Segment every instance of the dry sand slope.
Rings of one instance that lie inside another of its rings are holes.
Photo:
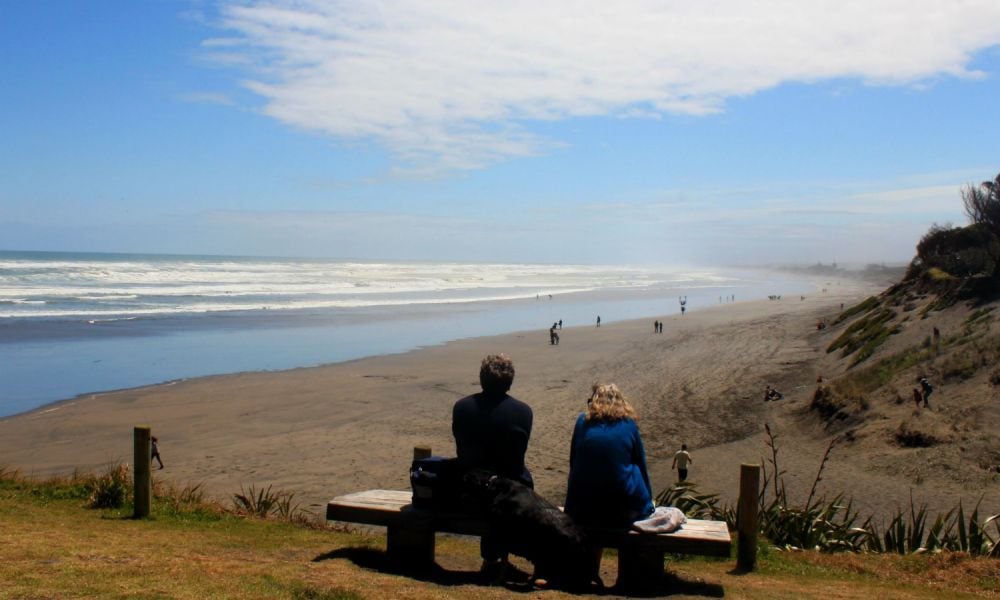
[[[212,495],[223,499],[251,484],[296,492],[298,501],[318,512],[332,495],[373,487],[406,488],[409,458],[414,445],[430,445],[437,454],[453,454],[449,412],[455,399],[478,390],[478,362],[486,353],[507,352],[514,359],[517,373],[512,394],[534,406],[535,424],[527,459],[541,493],[557,501],[563,500],[571,428],[594,381],[617,382],[637,405],[655,491],[671,484],[670,458],[682,441],[690,445],[694,460],[690,474],[703,491],[719,492],[726,501],[736,501],[739,463],[759,463],[768,453],[762,436],[765,422],[779,434],[780,456],[792,494],[806,495],[830,436],[806,410],[828,339],[814,328],[817,318],[835,316],[842,301],[850,305],[876,290],[837,281],[826,291],[804,298],[727,304],[665,318],[664,334],[653,334],[652,319],[563,329],[560,346],[550,346],[546,329],[495,337],[464,340],[412,352],[308,369],[220,376],[84,397],[0,422],[0,464],[38,475],[97,469],[111,461],[130,460],[132,425],[149,424],[154,428],[167,469],[156,474],[180,484],[201,482]],[[836,449],[820,490],[829,494],[845,491],[859,499],[863,512],[906,503],[913,481],[870,470],[868,457]],[[918,497],[935,507],[950,508],[959,496],[972,497],[971,491],[949,484],[919,489]],[[783,402],[763,403],[763,387],[770,383],[787,394]]]

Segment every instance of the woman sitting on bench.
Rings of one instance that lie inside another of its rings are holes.
[[[569,481],[564,511],[579,523],[588,526],[615,528],[627,528],[635,521],[648,517],[654,510],[643,444],[636,422],[635,410],[615,384],[594,384],[585,412],[578,417],[571,444]]]

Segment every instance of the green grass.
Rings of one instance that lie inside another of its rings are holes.
[[[965,324],[971,325],[983,320],[989,320],[992,318],[991,314],[995,307],[989,307],[981,308],[972,312],[966,319]]]
[[[827,354],[842,348],[841,357],[847,357],[860,350],[854,358],[850,366],[852,367],[869,358],[873,353],[889,336],[898,332],[900,327],[888,324],[897,316],[895,312],[887,308],[881,308],[877,312],[873,310],[847,327],[841,335],[828,346]]]
[[[832,325],[836,325],[858,314],[866,313],[880,305],[878,298],[874,296],[871,296],[858,304],[847,309],[839,314],[832,324]]]
[[[161,484],[150,519],[132,520],[130,509],[86,509],[88,494],[79,484],[85,477],[43,482],[29,480],[0,468],[0,526],[5,540],[0,546],[0,597],[123,598],[268,598],[354,600],[392,598],[456,598],[461,599],[526,598],[524,590],[476,584],[472,576],[479,566],[478,543],[473,538],[439,537],[437,548],[438,571],[417,578],[396,572],[384,560],[385,534],[367,534],[300,524],[275,518],[246,518],[218,505],[189,502],[199,495],[197,486],[172,490],[186,500],[166,496],[168,486]],[[734,598],[963,598],[994,597],[1000,593],[1000,561],[950,553],[909,556],[778,551],[762,539],[757,570],[747,575],[734,572],[734,559],[685,558],[668,560],[665,593]],[[537,590],[530,597],[579,598],[556,590]],[[610,584],[614,578],[614,552],[608,552],[604,574]]]

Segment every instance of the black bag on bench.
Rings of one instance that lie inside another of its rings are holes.
[[[463,471],[458,462],[458,458],[448,458],[437,456],[432,456],[427,458],[417,459],[412,462],[410,473],[410,481],[413,492],[412,504],[417,507],[435,510],[452,509],[457,507],[460,503]]]

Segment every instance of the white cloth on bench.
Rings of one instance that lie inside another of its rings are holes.
[[[645,519],[634,522],[632,526],[633,529],[643,533],[659,534],[662,533],[671,533],[681,528],[683,524],[687,522],[687,518],[681,510],[675,507],[670,507],[658,506],[650,516]]]

